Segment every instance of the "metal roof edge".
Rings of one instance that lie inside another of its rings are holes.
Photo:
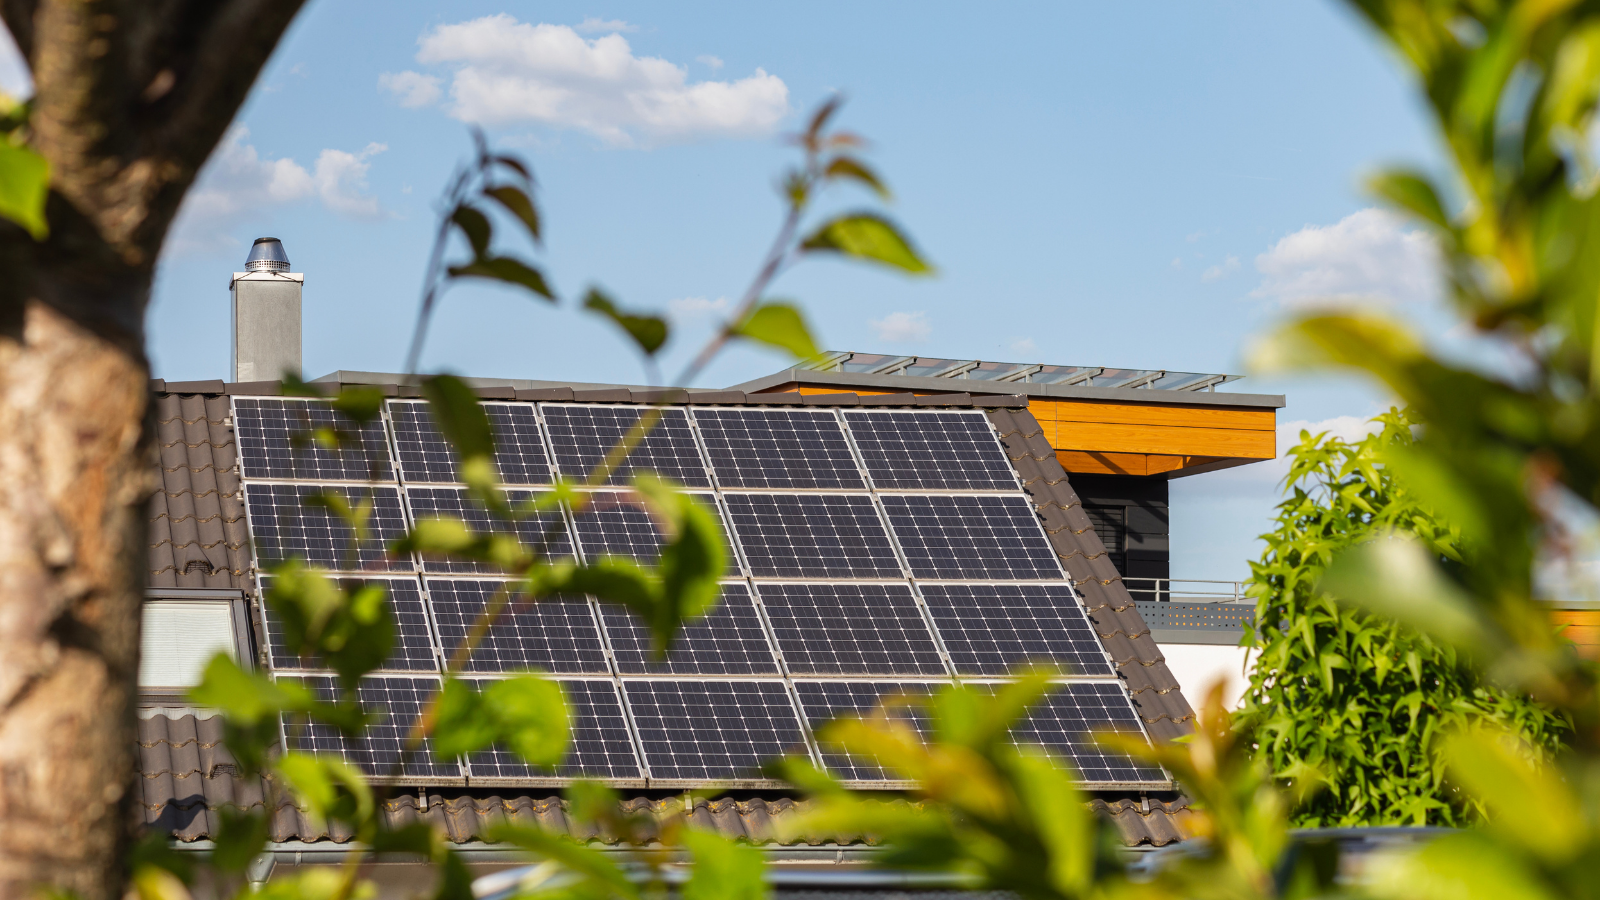
[[[1101,400],[1143,404],[1252,407],[1278,409],[1287,405],[1284,395],[1251,394],[1230,392],[1197,392],[1005,382],[962,380],[958,385],[968,393],[1022,394],[1034,398]],[[952,380],[948,378],[830,372],[791,368],[726,388],[754,393],[789,383],[835,387],[863,387],[945,393],[951,392]],[[987,384],[993,384],[993,391],[986,390]]]
[[[559,380],[518,379],[471,376],[457,376],[468,385],[475,388],[507,387],[520,390],[559,388],[569,388],[575,390],[670,390],[660,386],[620,383],[594,383]],[[418,381],[421,376],[393,373],[337,370],[310,381],[315,384],[339,384],[400,385]],[[721,388],[686,388],[689,393],[724,390]]]

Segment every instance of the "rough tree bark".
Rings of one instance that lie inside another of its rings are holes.
[[[145,573],[145,503],[155,484],[143,323],[156,257],[186,190],[224,133],[302,0],[0,0],[0,14],[29,63],[36,88],[28,142],[50,162],[49,238],[37,244],[13,224],[0,222],[0,897],[18,897],[49,885],[94,900],[119,896],[131,805],[138,803],[133,754],[140,601]]]

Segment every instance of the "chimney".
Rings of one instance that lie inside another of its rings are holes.
[[[245,263],[246,271],[233,273],[231,284],[231,318],[233,329],[232,382],[271,381],[281,379],[285,372],[301,373],[301,301],[304,275],[289,272],[290,263],[281,242],[277,238],[263,237],[255,241]]]

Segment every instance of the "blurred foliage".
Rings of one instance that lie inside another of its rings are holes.
[[[9,220],[25,229],[36,241],[43,241],[48,235],[48,225],[45,218],[45,207],[50,181],[50,169],[48,161],[27,146],[31,102],[19,102],[0,90],[0,219]]]
[[[1476,818],[1476,803],[1446,781],[1436,750],[1440,737],[1485,720],[1497,723],[1548,758],[1568,730],[1563,716],[1523,695],[1487,683],[1449,644],[1364,609],[1340,604],[1317,587],[1325,569],[1341,551],[1391,533],[1410,535],[1437,558],[1461,566],[1460,534],[1396,478],[1384,459],[1413,445],[1412,423],[1402,411],[1392,410],[1373,419],[1374,432],[1352,443],[1331,435],[1302,432],[1299,443],[1284,452],[1290,464],[1274,530],[1262,536],[1266,545],[1260,561],[1254,562],[1248,591],[1259,611],[1244,642],[1257,648],[1248,690],[1234,726],[1249,734],[1277,779],[1309,795],[1291,817],[1301,827],[1373,825],[1461,825]]]

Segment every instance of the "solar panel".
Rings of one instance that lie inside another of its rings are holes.
[[[292,750],[337,756],[375,779],[415,783],[419,780],[445,780],[458,783],[462,777],[461,767],[454,761],[440,762],[433,757],[431,740],[426,740],[399,765],[411,729],[424,706],[441,687],[438,677],[369,677],[362,680],[357,690],[357,701],[364,711],[382,713],[382,720],[371,725],[358,740],[347,739],[331,726],[306,722],[302,717],[286,717],[284,728],[286,746]],[[324,700],[331,701],[337,697],[335,680],[328,676],[279,676],[280,680],[298,679]]]
[[[731,525],[753,575],[760,577],[897,578],[904,573],[870,497],[862,495],[817,494],[762,494],[724,493]]]
[[[1058,686],[1033,708],[1025,721],[1012,729],[1011,735],[1018,744],[1043,747],[1057,757],[1070,760],[1082,782],[1109,784],[1166,783],[1170,780],[1160,768],[1135,760],[1125,754],[1098,746],[1094,736],[1098,732],[1145,736],[1124,688],[1119,683],[1074,683]],[[994,685],[977,684],[974,689],[993,692]]]
[[[875,488],[890,490],[1017,490],[1016,473],[1002,450],[985,415],[972,412],[846,411],[843,415]]]
[[[434,423],[427,402],[391,399],[389,407],[395,435],[395,451],[402,475],[408,482],[460,482],[455,453]],[[545,484],[551,481],[550,469],[533,403],[484,403],[483,408],[489,419],[495,436],[495,463],[501,482],[507,484]]]
[[[865,488],[865,482],[836,416],[832,412],[809,410],[765,409],[699,409],[694,414],[719,484],[724,487],[794,489],[821,488],[848,489]]]
[[[887,495],[881,496],[884,508],[914,575],[922,578],[1004,580],[1062,579],[1064,575],[1029,502],[1021,496],[947,495]]]
[[[381,584],[385,589],[395,628],[393,651],[379,670],[393,671],[424,671],[437,672],[439,668],[431,635],[431,629],[419,585],[415,577],[401,579],[337,579],[340,586],[352,592],[366,583]],[[284,624],[274,608],[264,600],[271,587],[272,577],[261,575],[262,607],[266,625],[269,666],[275,670],[327,670],[328,666],[319,656],[303,658],[289,653],[284,637]]]
[[[760,764],[804,745],[802,727],[782,681],[679,681],[625,680],[624,690],[652,780],[670,781],[708,781],[761,778]]]
[[[515,533],[525,548],[534,549],[548,542],[545,557],[555,559],[570,557],[573,553],[571,540],[564,517],[558,510],[548,510],[534,517],[512,522],[494,515],[459,488],[431,488],[407,486],[406,495],[414,521],[433,516],[455,517],[464,521],[474,532]],[[446,574],[496,574],[500,571],[492,565],[458,558],[424,555],[421,560],[424,572]],[[522,504],[541,492],[509,490],[505,492],[509,504]]]
[[[1070,675],[1110,676],[1114,674],[1101,643],[1067,584],[922,584],[921,592],[958,675],[1003,675],[1032,661],[1064,666]]]
[[[360,426],[321,400],[238,398],[234,400],[234,422],[242,475],[249,478],[269,478],[295,480],[392,480],[386,437],[381,418]],[[345,435],[348,443],[339,449],[331,449],[311,441],[312,431],[324,428],[335,429]]]
[[[625,556],[647,564],[657,561],[664,538],[653,516],[631,492],[601,491],[586,494],[588,504],[574,515],[574,525],[580,547],[586,559],[591,561],[603,555]],[[694,493],[694,497],[712,510],[719,523],[723,524],[713,493]],[[728,554],[730,568],[737,569],[737,560],[731,550]]]
[[[559,674],[605,674],[608,670],[603,644],[587,600],[544,600],[536,602],[514,597],[478,645],[464,669],[469,672],[500,673],[533,668]],[[450,661],[466,640],[493,595],[503,587],[512,591],[516,582],[428,578],[426,584],[445,658]]]
[[[615,684],[608,680],[561,680],[568,703],[570,743],[566,761],[552,769],[536,769],[526,764],[520,756],[498,745],[469,757],[470,784],[533,778],[565,778],[640,779],[642,775]]]
[[[559,470],[565,478],[584,480],[639,420],[646,407],[541,404]],[[604,483],[610,485],[627,485],[636,472],[651,471],[690,487],[709,487],[711,483],[685,411],[681,408],[664,408],[662,417]]]
[[[907,584],[885,584],[769,583],[759,583],[758,591],[789,671],[794,674],[865,675],[943,675],[947,673],[932,636]]]
[[[699,675],[779,675],[778,665],[747,587],[742,583],[724,583],[720,603],[710,615],[693,621],[684,627],[665,662],[654,662],[651,653],[651,638],[648,628],[626,609],[615,604],[600,604],[601,616],[619,673],[626,675],[646,674]]]
[[[927,734],[926,714],[918,708],[892,705],[893,698],[904,695],[923,696],[943,685],[921,682],[797,681],[794,687],[808,724],[814,733],[830,720],[844,716],[869,717],[886,699],[892,702],[886,713],[892,718],[909,724],[920,737]],[[857,756],[842,752],[837,746],[823,742],[819,739],[823,765],[844,781],[881,781],[902,779],[906,775],[883,768],[874,758]]]
[[[318,568],[347,571],[412,571],[414,566],[408,557],[391,558],[386,547],[407,529],[397,488],[384,486],[331,486],[255,482],[245,485],[247,509],[259,567],[263,569],[297,556]],[[326,492],[341,494],[354,506],[371,496],[372,512],[366,524],[370,536],[358,543],[351,528],[324,508],[306,505],[307,498]]]

